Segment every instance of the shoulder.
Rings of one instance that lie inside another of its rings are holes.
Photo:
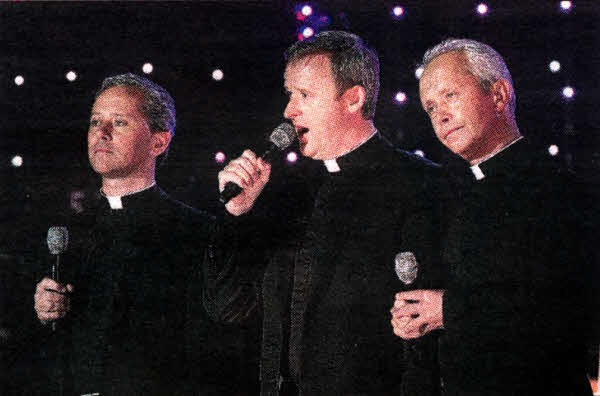
[[[426,175],[442,177],[442,166],[421,156],[396,147],[388,140],[384,136],[379,136],[379,141],[377,145],[377,149],[372,153],[371,163],[373,168],[384,170],[391,172],[397,172],[408,173],[408,176],[413,175],[419,176]]]
[[[368,167],[370,176],[378,181],[389,192],[405,200],[409,198],[413,200],[434,200],[448,195],[449,186],[447,175],[441,165],[411,152],[395,147],[384,138],[381,138],[381,142],[377,145],[377,149],[371,156]]]
[[[153,211],[152,216],[155,220],[155,222],[169,226],[174,233],[196,234],[209,233],[214,229],[216,220],[215,216],[208,212],[191,206],[173,198],[162,189],[158,188],[155,199],[156,205],[153,205]]]

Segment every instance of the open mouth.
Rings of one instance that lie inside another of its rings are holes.
[[[301,127],[297,129],[297,133],[298,137],[300,137],[305,134],[309,131],[309,129],[305,127]]]

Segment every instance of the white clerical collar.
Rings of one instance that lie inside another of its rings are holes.
[[[151,188],[155,186],[157,182],[153,181],[150,185],[134,191],[128,192],[122,195],[110,196],[103,193],[102,189],[100,189],[100,194],[108,200],[111,209],[118,210],[123,209],[122,198],[124,196],[132,195],[146,190]]]
[[[342,171],[337,162],[337,158],[339,158],[350,153],[366,143],[369,140],[377,133],[377,129],[374,129],[373,132],[362,141],[358,144],[346,151],[335,157],[331,159],[327,159],[323,161],[325,166],[329,173],[334,173]]]
[[[479,161],[475,164],[470,167],[471,170],[476,180],[480,180],[486,177],[485,175],[479,166],[495,156],[523,138],[523,136],[519,136],[508,144],[504,146],[498,150],[490,154]]]

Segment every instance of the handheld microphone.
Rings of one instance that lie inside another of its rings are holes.
[[[405,285],[409,285],[413,283],[417,277],[418,271],[418,264],[414,253],[410,252],[401,252],[396,255],[395,260],[395,270],[398,277]]]
[[[296,137],[296,133],[294,127],[288,123],[282,123],[274,129],[269,138],[270,143],[268,149],[259,157],[266,161],[269,163],[274,153],[284,150],[292,144]],[[219,202],[226,204],[231,199],[240,194],[243,190],[243,188],[232,182],[227,182],[223,190],[220,194]]]
[[[51,278],[56,281],[60,281],[60,255],[67,250],[69,238],[67,227],[61,226],[53,226],[48,229],[47,238],[47,244],[51,255],[56,255],[56,259],[51,268]],[[56,322],[52,322],[52,330],[56,331]]]

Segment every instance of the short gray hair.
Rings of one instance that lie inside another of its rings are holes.
[[[516,96],[511,75],[502,56],[498,52],[488,45],[471,39],[463,39],[449,38],[426,51],[423,58],[421,66],[424,70],[431,61],[442,54],[454,51],[464,54],[469,72],[477,78],[481,86],[486,92],[489,91],[493,84],[500,79],[506,79],[510,84],[511,98],[509,104],[509,108],[513,117],[514,117],[516,105]]]
[[[364,118],[369,120],[374,118],[379,89],[379,60],[375,51],[371,48],[357,35],[343,31],[324,31],[306,40],[297,41],[287,49],[284,55],[287,65],[307,56],[322,53],[330,56],[332,72],[336,83],[336,87],[339,95],[352,86],[359,85],[365,89],[365,102],[362,108],[362,114]]]

